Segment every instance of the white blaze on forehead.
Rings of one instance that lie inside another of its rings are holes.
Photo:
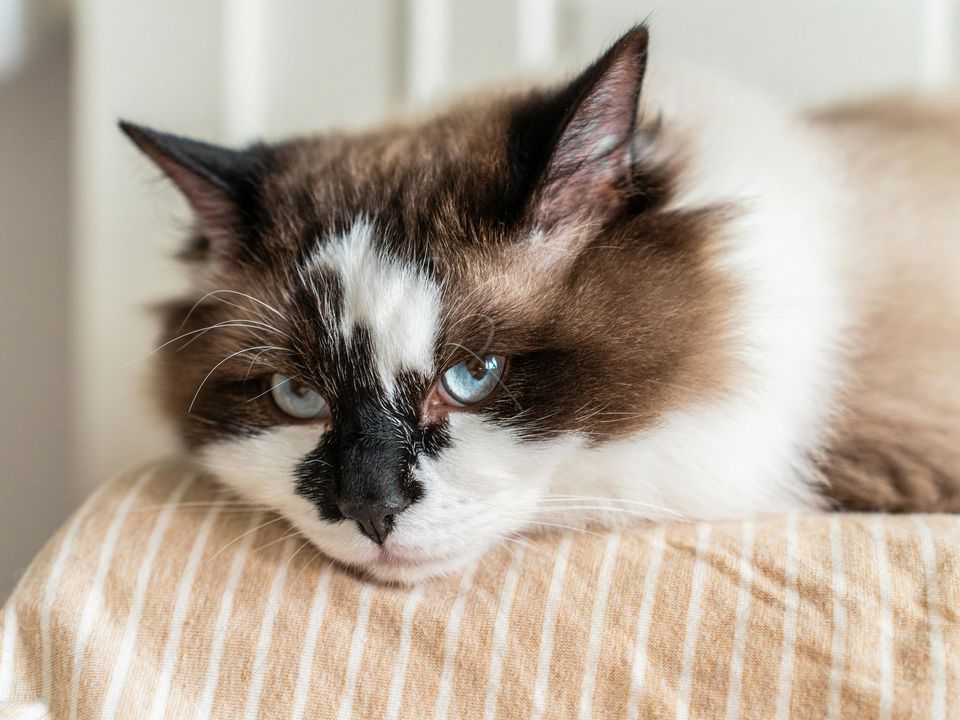
[[[439,320],[440,300],[439,287],[421,269],[389,257],[372,242],[372,226],[368,220],[357,220],[349,231],[325,244],[316,251],[313,260],[317,265],[334,272],[338,277],[342,291],[342,315],[341,334],[347,342],[359,326],[370,332],[376,370],[385,388],[392,389],[396,375],[401,371],[414,371],[429,375],[433,372],[434,345]]]

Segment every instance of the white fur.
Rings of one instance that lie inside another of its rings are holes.
[[[677,412],[656,428],[635,439],[596,451],[597,480],[617,484],[611,467],[626,468],[668,507],[701,518],[814,508],[817,504],[816,477],[810,463],[831,415],[842,368],[841,339],[847,320],[839,273],[841,241],[837,205],[839,175],[824,148],[800,121],[727,81],[701,73],[673,72],[663,78],[654,70],[645,89],[647,108],[663,117],[665,153],[679,153],[687,163],[675,208],[695,208],[732,201],[744,209],[716,247],[715,263],[739,289],[729,341],[744,369],[728,397]]]
[[[845,300],[838,280],[839,242],[833,198],[839,194],[830,160],[802,123],[729,84],[684,73],[662,79],[653,72],[643,92],[645,111],[662,115],[664,132],[649,153],[682,156],[687,170],[674,207],[697,208],[716,203],[734,203],[744,210],[713,248],[715,266],[738,286],[729,339],[739,375],[729,393],[674,412],[653,428],[615,443],[591,446],[576,434],[537,443],[523,442],[475,414],[450,415],[451,446],[434,459],[423,458],[413,472],[426,490],[422,499],[399,515],[383,549],[362,536],[353,524],[321,522],[313,505],[296,494],[292,470],[318,443],[317,431],[295,426],[205,448],[204,459],[246,497],[281,511],[329,556],[364,569],[381,579],[410,582],[459,568],[510,533],[552,524],[614,523],[637,518],[691,517],[712,518],[815,508],[818,503],[811,457],[823,439],[841,374]],[[314,262],[337,273],[344,287],[344,338],[362,323],[373,334],[379,379],[389,388],[397,371],[409,369],[432,374],[440,299],[439,289],[420,271],[385,257],[373,247],[370,223],[360,221],[343,237],[317,251]]]
[[[373,245],[371,222],[360,219],[342,236],[320,245],[311,259],[313,264],[333,271],[337,275],[343,293],[341,336],[347,342],[359,325],[371,332],[378,377],[386,389],[392,391],[396,374],[405,370],[429,375],[434,372],[434,346],[440,310],[440,292],[436,284],[421,270],[388,257]]]
[[[383,549],[362,535],[351,521],[331,524],[320,519],[315,505],[296,493],[295,469],[321,438],[317,430],[307,426],[291,426],[274,429],[254,437],[213,443],[200,450],[200,462],[223,478],[242,498],[277,510],[328,556],[387,581],[411,582],[458,569],[467,561],[479,557],[491,546],[534,519],[527,511],[534,509],[558,462],[565,454],[559,450],[567,440],[528,446],[478,416],[463,413],[452,416],[449,427],[452,443],[439,462],[423,458],[413,472],[426,489],[424,497],[401,514]]]
[[[717,518],[816,508],[818,477],[811,463],[831,417],[843,367],[841,339],[848,321],[840,278],[838,173],[818,138],[793,117],[726,80],[707,74],[680,70],[664,76],[652,71],[644,91],[644,112],[662,118],[663,135],[656,146],[644,149],[650,156],[683,160],[685,172],[672,209],[692,209],[732,203],[744,211],[726,227],[714,250],[714,264],[738,288],[729,339],[738,367],[734,385],[725,396],[675,411],[651,429],[619,442],[592,447],[571,437],[565,450],[568,456],[551,479],[549,492],[562,495],[583,495],[623,500],[627,503],[580,503],[620,508],[612,509],[561,512],[564,522],[628,520],[637,515]]]

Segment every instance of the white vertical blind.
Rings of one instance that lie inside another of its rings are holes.
[[[25,51],[26,39],[26,27],[24,7],[24,0],[0,0],[0,80],[13,71],[20,62]]]
[[[223,140],[235,144],[248,142],[262,132],[266,123],[266,107],[267,59],[262,30],[267,9],[264,5],[264,0],[228,0],[227,11],[223,17],[222,39],[223,55],[222,60]]]
[[[958,27],[957,23],[958,13],[957,3],[953,0],[922,0],[922,13],[920,47],[920,84],[929,89],[942,88],[949,84],[954,75],[955,57]]]
[[[437,95],[448,81],[447,72],[449,67],[451,34],[452,27],[450,3],[446,0],[410,0],[406,25],[409,29],[406,51],[407,89],[408,98],[415,103],[424,102]]]
[[[185,209],[169,188],[153,180],[158,176],[128,144],[115,127],[120,116],[201,137],[218,137],[223,133],[221,93],[223,74],[221,41],[225,18],[219,3],[197,3],[192,0],[167,0],[163,3],[131,3],[114,0],[87,0],[76,5],[75,29],[74,138],[74,247],[73,318],[74,374],[71,380],[76,478],[88,488],[122,466],[143,461],[171,444],[164,425],[157,420],[148,397],[147,362],[127,364],[150,351],[157,331],[147,306],[176,291],[180,275],[169,260],[186,220]]]
[[[528,70],[544,70],[550,68],[556,58],[556,45],[558,37],[557,18],[557,0],[517,0],[517,63],[519,67]]]
[[[127,0],[86,0],[76,3],[75,170],[75,254],[74,341],[76,356],[74,411],[78,476],[87,488],[118,467],[141,460],[170,444],[162,425],[153,420],[145,391],[147,362],[124,365],[151,350],[155,325],[143,306],[172,294],[179,285],[179,270],[168,260],[187,220],[184,206],[115,130],[116,118],[123,116],[177,132],[230,143],[373,122],[404,103],[418,103],[520,71],[526,73],[588,61],[631,23],[649,20],[655,55],[684,57],[727,70],[797,103],[818,102],[907,86],[940,87],[956,78],[957,0],[501,0],[253,0],[167,0],[163,3],[132,3]]]

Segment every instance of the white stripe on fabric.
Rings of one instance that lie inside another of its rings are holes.
[[[699,632],[700,619],[702,612],[702,597],[705,583],[706,567],[702,556],[706,551],[710,533],[710,527],[701,523],[697,529],[697,542],[695,554],[695,561],[691,583],[691,590],[686,620],[682,656],[681,674],[678,683],[676,717],[682,720],[689,716],[689,704],[692,687],[692,678],[695,659],[695,650]]]
[[[838,720],[841,716],[841,693],[843,673],[845,662],[846,619],[846,582],[843,558],[843,547],[841,533],[841,518],[835,514],[830,517],[830,538],[832,595],[833,603],[833,626],[831,648],[831,664],[828,689],[827,720]]]
[[[408,595],[403,608],[402,616],[399,648],[388,697],[386,720],[396,720],[399,714],[412,645],[412,638],[413,622],[417,608],[422,600],[422,585],[417,585]]]
[[[153,565],[170,522],[180,500],[194,480],[194,476],[185,476],[168,497],[163,509],[156,519],[147,543],[144,556],[139,568],[129,614],[123,636],[112,667],[107,691],[103,704],[102,720],[112,720],[115,716],[120,695],[132,660],[139,631],[141,618]]]
[[[99,486],[81,507],[68,525],[46,583],[41,608],[40,634],[41,638],[42,672],[42,699],[49,704],[52,699],[52,650],[51,635],[52,613],[56,594],[69,557],[73,542],[83,519],[96,504],[102,494],[112,487],[114,480],[109,480]],[[146,478],[152,474],[148,472]]]
[[[779,720],[785,720],[789,717],[795,664],[795,651],[799,597],[797,585],[798,559],[797,519],[795,515],[788,515],[786,527],[787,550],[785,577],[785,605],[783,623],[783,635],[780,666],[775,711],[775,717]]]
[[[319,575],[309,613],[309,619],[300,659],[297,683],[295,688],[292,718],[296,720],[302,720],[305,714],[319,633],[326,610],[328,601],[329,587],[332,576],[332,563],[328,562]]]
[[[661,525],[656,528],[651,538],[650,549],[651,555],[646,569],[642,594],[641,606],[638,612],[636,628],[634,634],[634,653],[631,668],[631,685],[626,714],[627,720],[636,720],[639,714],[641,694],[643,687],[647,663],[648,638],[657,591],[661,566],[666,544],[666,529]]]
[[[234,554],[215,623],[206,677],[195,717],[199,720],[207,720],[211,715],[216,689],[219,682],[219,671],[228,635],[234,600],[241,577],[256,534],[255,530],[260,527],[265,513],[256,511],[251,519]]]
[[[105,534],[98,559],[97,567],[92,586],[87,595],[76,631],[73,654],[74,661],[72,674],[69,717],[73,720],[77,718],[79,698],[80,679],[84,668],[85,655],[88,641],[98,618],[103,600],[103,588],[120,535],[124,523],[137,497],[147,482],[152,476],[147,473],[138,478],[118,506]]]
[[[883,515],[875,515],[871,523],[876,551],[879,592],[879,615],[878,620],[880,664],[880,675],[878,720],[887,720],[891,717],[893,697],[893,633],[892,610],[892,589],[887,554]]]
[[[161,664],[150,715],[151,720],[159,720],[164,717],[173,676],[176,669],[183,629],[191,599],[194,581],[209,537],[215,521],[223,508],[219,504],[212,507],[207,513],[195,538],[186,562],[177,591],[172,615],[170,620],[163,657]]]
[[[752,552],[755,529],[754,523],[746,520],[741,527],[741,543],[739,573],[740,577],[734,625],[734,633],[729,672],[726,716],[728,720],[735,720],[740,716],[742,681],[745,649],[748,630],[752,580]]]
[[[300,538],[293,536],[284,541],[278,562],[279,566],[276,570],[269,591],[262,621],[254,660],[252,677],[248,693],[244,717],[248,720],[257,720],[260,716],[260,702],[265,674],[263,669],[267,662],[273,635],[273,630],[290,564],[285,558],[292,558],[295,552],[294,545]]]
[[[453,676],[461,622],[468,595],[473,583],[473,579],[479,564],[475,562],[463,573],[456,598],[446,623],[447,630],[444,648],[444,660],[438,690],[434,714],[435,720],[444,720],[447,716],[448,709],[453,687]]]
[[[0,648],[0,702],[8,700],[12,691],[14,675],[16,642],[18,634],[17,599],[16,592],[9,598],[4,609],[3,636],[3,642]]]
[[[0,711],[4,720],[49,720],[52,716],[51,712],[46,704],[38,702],[14,702],[0,707]]]
[[[579,704],[578,717],[582,720],[590,718],[601,642],[609,590],[611,584],[615,562],[621,538],[621,532],[613,532],[607,538],[598,578],[590,625],[586,663]]]
[[[514,551],[507,571],[505,575],[493,631],[492,646],[484,707],[484,720],[493,720],[496,713],[496,705],[499,695],[503,666],[503,657],[506,650],[510,614],[519,577],[519,570],[525,551],[521,548]]]
[[[572,537],[568,535],[562,539],[557,551],[545,605],[538,660],[533,696],[533,705],[531,720],[541,720],[546,704],[549,676],[557,611],[560,603],[568,559],[573,543]]]
[[[365,583],[362,588],[359,597],[356,622],[351,642],[346,671],[345,683],[340,706],[337,716],[338,720],[351,720],[353,702],[356,691],[356,683],[366,642],[367,627],[374,586],[369,583]]]
[[[940,720],[947,717],[946,702],[946,656],[943,635],[943,610],[939,593],[937,578],[937,561],[936,552],[929,527],[919,515],[913,517],[919,536],[921,555],[925,570],[927,590],[927,610],[929,626],[931,697],[930,716],[932,720]]]

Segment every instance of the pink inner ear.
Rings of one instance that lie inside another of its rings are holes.
[[[147,147],[147,152],[181,192],[187,201],[203,233],[216,243],[230,237],[237,229],[238,220],[236,207],[225,191],[208,180],[185,168],[161,153]]]
[[[164,168],[168,175],[181,191],[187,200],[203,233],[216,243],[228,240],[237,231],[239,224],[238,212],[234,203],[225,192],[208,181],[173,163],[171,168]]]
[[[641,43],[620,42],[601,63],[606,65],[581,99],[561,135],[549,163],[539,195],[537,217],[539,224],[548,228],[567,222],[590,220],[603,222],[615,215],[623,204],[618,186],[628,179],[631,170],[630,141],[635,130],[637,107],[644,66],[645,40]]]
[[[227,241],[233,240],[242,226],[242,215],[235,199],[236,188],[252,181],[255,160],[243,151],[236,151],[165,133],[122,121],[119,126],[130,138],[167,176],[177,187],[188,202],[202,231],[216,246],[225,247]]]

